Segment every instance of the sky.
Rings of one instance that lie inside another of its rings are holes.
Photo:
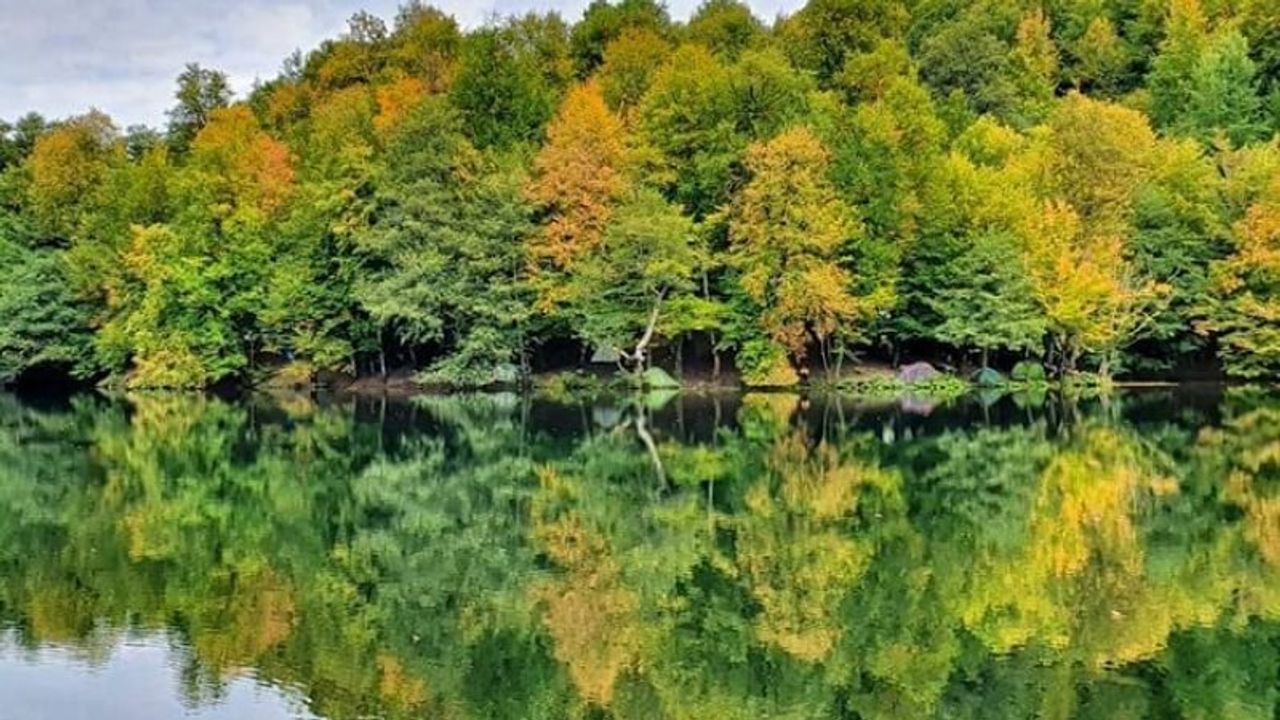
[[[400,0],[54,0],[0,0],[0,115],[0,119],[14,119],[32,110],[51,118],[62,118],[95,108],[110,114],[122,128],[134,124],[164,125],[164,112],[172,103],[174,80],[188,61],[225,71],[239,95],[247,93],[256,78],[273,78],[285,58],[296,49],[309,51],[325,38],[338,36],[345,28],[346,19],[357,10],[368,10],[391,22]],[[479,25],[489,18],[535,10],[557,10],[569,21],[578,19],[589,0],[437,0],[431,3],[453,14],[466,28]],[[802,0],[749,0],[758,17],[769,20],[800,5]],[[685,20],[701,0],[667,0],[674,18]]]

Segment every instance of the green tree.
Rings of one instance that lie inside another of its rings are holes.
[[[692,15],[685,29],[685,36],[688,41],[705,46],[714,53],[732,60],[737,58],[743,52],[761,42],[765,36],[765,30],[762,24],[753,14],[749,6],[738,0],[705,0]]]
[[[9,383],[26,371],[43,366],[62,367],[81,377],[94,371],[88,309],[74,295],[67,277],[64,253],[32,246],[31,234],[23,230],[21,218],[0,209],[0,311],[6,319],[0,331],[0,386]]]
[[[1262,139],[1269,133],[1263,121],[1254,64],[1250,58],[1247,43],[1242,35],[1233,31],[1217,37],[1201,56],[1190,78],[1189,102],[1180,121],[1174,124],[1175,129],[1208,143],[1221,133],[1235,148]]]
[[[555,89],[548,85],[533,56],[513,43],[509,30],[497,28],[487,28],[468,35],[463,45],[460,64],[450,90],[451,100],[463,115],[469,139],[479,148],[509,148],[515,144],[535,141],[539,138],[556,105]]]
[[[873,49],[882,39],[898,39],[905,30],[910,17],[906,5],[898,0],[809,0],[802,9],[788,18],[779,30],[779,36],[798,66],[815,73],[820,84],[826,86],[843,70],[848,56]]]
[[[168,133],[171,146],[179,153],[186,152],[195,136],[209,120],[213,111],[228,106],[232,98],[232,92],[226,75],[219,71],[206,68],[191,62],[177,78],[176,105],[168,111],[169,122]]]
[[[1273,181],[1264,198],[1252,206],[1237,227],[1234,252],[1226,259],[1214,264],[1211,272],[1212,284],[1203,309],[1204,317],[1197,329],[1216,338],[1223,363],[1231,374],[1246,378],[1272,377],[1280,366],[1280,281],[1280,210],[1276,203],[1280,182]]]
[[[605,51],[609,44],[620,37],[629,29],[647,30],[664,36],[670,27],[670,20],[665,5],[655,0],[593,0],[586,9],[582,18],[572,29],[571,42],[571,52],[578,77],[584,79],[591,75],[603,61]]]
[[[370,227],[356,238],[366,265],[354,292],[367,313],[409,347],[437,343],[447,350],[427,371],[431,378],[452,384],[481,385],[496,381],[498,367],[523,360],[525,319],[529,303],[520,284],[523,261],[521,238],[528,233],[526,209],[521,200],[522,175],[513,167],[497,163],[475,150],[463,135],[464,119],[441,100],[429,101],[413,113],[390,143],[386,170],[381,174]]]
[[[666,314],[670,305],[691,294],[695,290],[694,275],[702,263],[697,250],[693,223],[656,191],[640,188],[620,204],[603,236],[601,245],[572,266],[564,292],[564,308],[571,318],[570,325],[586,341],[594,346],[614,349],[635,370],[644,370],[650,364],[651,348],[668,325]]]
[[[1192,103],[1193,79],[1202,54],[1209,41],[1207,23],[1199,0],[1173,0],[1170,4],[1165,38],[1159,47],[1159,53],[1153,60],[1147,83],[1151,96],[1151,116],[1154,124],[1161,129],[1173,128]]]

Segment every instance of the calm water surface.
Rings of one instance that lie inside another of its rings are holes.
[[[0,396],[0,720],[200,718],[1275,718],[1280,696],[1280,394],[1257,389],[1185,388],[1125,393],[1109,400],[988,396],[939,405],[921,400],[879,405],[786,395],[675,396],[592,402],[498,396],[430,398],[404,402],[264,398],[235,402],[188,396],[39,401]]]

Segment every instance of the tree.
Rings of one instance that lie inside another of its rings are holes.
[[[206,189],[222,204],[222,211],[231,213],[249,211],[271,216],[282,211],[295,187],[295,172],[288,148],[262,130],[249,109],[244,104],[213,111],[191,145],[191,167],[210,183]]]
[[[970,13],[938,29],[923,42],[919,52],[921,79],[934,90],[938,97],[948,97],[955,93],[961,93],[972,109],[979,114],[990,113],[1003,118],[1012,114],[1017,104],[1016,93],[1010,63],[1010,48],[998,36],[992,22],[985,14]]]
[[[206,125],[215,110],[229,106],[232,94],[226,75],[220,71],[204,68],[198,64],[191,62],[177,78],[176,105],[168,111],[169,123],[168,132],[171,145],[178,153],[185,153],[196,134]]]
[[[697,219],[707,218],[726,203],[735,187],[742,182],[742,160],[747,145],[773,136],[788,126],[803,121],[810,109],[811,83],[792,68],[781,53],[769,49],[746,51],[736,63],[728,67],[703,47],[687,45],[677,51],[658,74],[638,111],[637,132],[646,148],[656,151],[658,162],[654,180],[663,184],[669,197],[681,203]]]
[[[1194,323],[1212,290],[1210,280],[1210,266],[1215,261],[1225,259],[1230,250],[1230,226],[1223,198],[1226,183],[1219,170],[1196,140],[1161,140],[1153,177],[1139,189],[1133,204],[1132,236],[1129,244],[1131,259],[1138,274],[1170,286],[1167,305],[1158,314],[1135,350],[1167,367],[1180,356],[1203,352],[1208,339],[1194,331]]]
[[[508,148],[516,144],[535,141],[541,134],[546,123],[553,114],[556,100],[553,88],[548,86],[533,57],[514,46],[508,32],[502,29],[487,28],[468,35],[463,45],[461,61],[450,91],[450,98],[464,116],[469,137],[478,148]]]
[[[834,82],[843,92],[850,106],[877,101],[883,97],[895,80],[914,77],[914,70],[910,53],[904,44],[895,40],[881,40],[872,50],[850,55],[843,70]]]
[[[676,51],[655,78],[638,111],[637,131],[645,146],[654,150],[661,162],[659,178],[663,180],[667,196],[680,203],[697,219],[713,213],[727,199],[734,165],[746,145],[734,133],[733,77],[731,71],[703,47],[685,45]]]
[[[1035,299],[1031,278],[1022,257],[1021,244],[1011,228],[1011,212],[1004,210],[998,196],[1009,191],[1006,177],[999,168],[977,166],[968,158],[953,152],[939,166],[926,187],[919,235],[908,257],[910,271],[899,286],[904,319],[898,326],[914,337],[940,342],[952,347],[981,351],[982,367],[987,367],[992,350],[1040,354],[1046,332],[1044,316]]]
[[[609,108],[627,118],[649,89],[654,76],[666,61],[671,52],[671,46],[660,36],[651,30],[643,29],[630,29],[608,45],[604,52],[603,61],[596,77]]]
[[[1059,52],[1051,33],[1050,19],[1038,8],[1024,14],[1018,25],[1010,66],[1013,76],[1012,81],[1017,90],[1018,105],[1014,116],[1023,124],[1031,124],[1048,116],[1059,82]]]
[[[1198,331],[1216,338],[1220,356],[1227,371],[1234,376],[1253,379],[1270,377],[1280,370],[1280,180],[1273,180],[1265,197],[1253,205],[1236,228],[1236,247],[1231,256],[1213,264],[1211,272],[1212,285],[1202,310],[1204,317],[1197,325]]]
[[[22,229],[22,220],[0,210],[0,313],[6,320],[0,327],[0,385],[5,385],[32,369],[43,366],[60,366],[82,377],[94,371],[88,308],[76,299],[66,274],[65,258],[62,252],[33,248],[30,234]]]
[[[593,0],[586,9],[582,18],[573,28],[571,38],[571,51],[578,77],[584,79],[590,76],[603,61],[605,51],[609,44],[620,37],[629,29],[647,30],[660,35],[666,34],[670,24],[670,19],[664,5],[656,0]]]
[[[200,388],[254,368],[256,351],[261,347],[266,282],[280,247],[278,226],[296,189],[294,168],[288,149],[261,130],[248,107],[241,105],[215,110],[191,143],[188,164],[164,187],[180,210],[172,216],[126,224],[123,236],[113,245],[119,268],[100,277],[105,307],[97,348],[105,366],[118,373],[129,372],[126,381],[130,386]],[[87,248],[75,248],[77,257],[85,257]]]
[[[913,319],[905,313],[888,312],[902,296],[900,284],[911,265],[913,252],[921,246],[914,241],[925,205],[924,192],[942,159],[942,145],[946,131],[928,91],[911,76],[890,79],[882,97],[847,114],[836,108],[834,119],[823,127],[823,136],[832,151],[831,175],[843,201],[857,208],[866,229],[864,237],[848,248],[848,261],[860,270],[855,280],[859,295],[872,299],[870,305],[884,314],[868,323],[868,331],[885,331],[887,345],[900,338],[913,337]]]
[[[752,146],[746,159],[751,178],[728,211],[730,246],[727,265],[735,271],[737,289],[749,300],[755,312],[755,330],[798,360],[805,358],[811,341],[822,346],[824,360],[829,359],[828,344],[844,324],[854,321],[862,308],[851,292],[852,278],[837,262],[839,255],[862,230],[852,210],[842,202],[827,176],[830,160],[828,152],[809,130],[801,128],[788,131],[770,141]],[[768,372],[769,368],[747,368],[748,373]]]
[[[669,305],[692,293],[695,288],[694,274],[702,265],[695,243],[695,231],[691,220],[651,189],[639,189],[620,203],[599,245],[573,266],[566,281],[563,303],[577,333],[594,346],[614,349],[638,372],[648,367],[651,347],[668,323],[665,314]]]
[[[46,125],[45,119],[37,113],[29,113],[11,124],[0,119],[0,173],[9,167],[21,164],[31,152],[40,134],[44,132]]]
[[[691,17],[685,29],[685,36],[689,42],[705,46],[715,54],[733,60],[740,56],[744,51],[761,42],[765,36],[765,30],[748,5],[738,0],[704,0]]]
[[[1141,113],[1113,104],[1088,98],[1078,93],[1072,93],[1059,104],[1048,123],[1049,134],[1042,139],[1048,144],[1033,159],[1039,192],[1046,196],[1059,197],[1070,203],[1086,224],[1119,234],[1125,231],[1137,192],[1152,176],[1157,145],[1155,136],[1147,120]]]
[[[100,198],[99,191],[111,168],[125,159],[117,128],[106,115],[95,111],[62,123],[36,140],[26,163],[30,177],[28,193],[32,213],[42,233],[52,237],[68,240],[74,237],[80,225],[104,198]]]
[[[1250,58],[1246,39],[1235,30],[1218,36],[1201,56],[1190,78],[1189,102],[1180,120],[1173,125],[1176,130],[1209,143],[1220,133],[1235,147],[1263,139],[1268,133],[1262,117],[1255,66]]]
[[[1172,128],[1191,105],[1193,78],[1208,39],[1207,21],[1199,0],[1171,0],[1165,38],[1160,45],[1159,54],[1154,58],[1147,82],[1151,95],[1151,117],[1155,126],[1164,129]]]
[[[432,92],[441,92],[446,89],[450,81],[462,43],[462,34],[455,19],[435,7],[424,5],[418,0],[413,0],[401,6],[397,13],[394,30],[390,38],[390,61]]]
[[[1027,218],[1022,229],[1025,257],[1031,280],[1032,293],[1042,309],[1063,371],[1074,371],[1085,354],[1099,357],[1099,374],[1108,378],[1118,359],[1118,352],[1134,341],[1153,319],[1157,302],[1166,294],[1166,287],[1139,277],[1126,255],[1124,239],[1100,229],[1091,229],[1071,206],[1050,201],[1044,205],[1042,211]]]
[[[826,86],[843,70],[848,56],[856,53],[869,51],[882,40],[899,38],[906,28],[909,16],[905,5],[897,0],[810,0],[802,9],[787,19],[779,31],[785,47],[798,66],[815,73],[820,84]]]
[[[1076,62],[1070,73],[1078,90],[1104,95],[1116,94],[1120,91],[1125,68],[1129,61],[1128,50],[1109,17],[1098,16],[1091,21],[1083,34],[1076,42],[1073,48]]]
[[[576,88],[567,95],[558,115],[548,130],[548,141],[535,159],[532,181],[528,188],[528,196],[543,213],[543,231],[531,242],[531,253],[536,262],[545,263],[553,270],[567,269],[580,257],[598,245],[608,224],[615,204],[627,186],[625,171],[626,137],[622,123],[608,108],[597,85],[589,84]]]
[[[270,252],[260,229],[248,223],[235,223],[218,238],[189,228],[179,232],[167,226],[137,227],[121,257],[122,273],[111,281],[106,292],[108,318],[97,337],[98,351],[108,369],[119,372],[129,369],[126,385],[139,388],[203,388],[249,367],[255,316]]]
[[[445,348],[442,356],[427,370],[430,380],[459,385],[484,385],[498,380],[498,368],[523,359],[525,309],[529,305],[519,281],[523,266],[520,240],[526,233],[526,209],[520,199],[521,174],[482,155],[464,138],[462,118],[441,100],[430,100],[415,111],[391,140],[387,166],[375,198],[371,225],[356,238],[365,262],[365,273],[359,278],[354,292],[365,310],[409,348],[431,343]]]

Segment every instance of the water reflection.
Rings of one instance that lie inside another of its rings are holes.
[[[0,626],[0,696],[21,698],[16,717],[165,717],[178,707],[199,717],[688,718],[1272,717],[1276,714],[1280,627],[1280,397],[1260,391],[1206,388],[1131,393],[1110,399],[981,398],[929,407],[779,395],[688,396],[575,403],[509,396],[439,397],[407,402],[263,398],[237,403],[188,396],[38,405],[0,397]],[[125,689],[155,705],[116,705]]]
[[[303,691],[279,687],[257,681],[250,672],[228,674],[208,684],[193,684],[193,658],[180,643],[162,633],[153,634],[100,632],[77,645],[24,647],[14,633],[0,633],[0,687],[5,691],[0,717],[27,720],[97,720],[101,718],[129,718],[133,720],[168,720],[181,717],[202,720],[219,720],[315,718],[306,708]]]

